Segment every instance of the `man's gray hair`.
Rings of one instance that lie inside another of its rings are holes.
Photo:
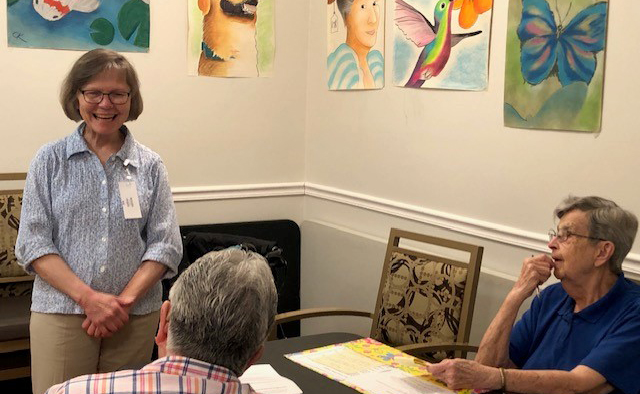
[[[251,358],[264,342],[274,321],[277,305],[277,294],[271,271],[265,259],[256,253],[235,248],[229,248],[221,251],[211,252],[198,259],[182,273],[171,289],[169,295],[171,306],[169,317],[169,337],[166,349],[175,354],[196,359],[228,368],[238,375],[242,374]]]
[[[351,6],[353,5],[354,1],[355,0],[336,0],[338,8],[343,18],[344,23],[346,24],[346,19],[348,14],[351,10]]]
[[[618,206],[615,202],[596,196],[581,197],[569,196],[558,205],[553,214],[560,219],[567,213],[574,210],[582,211],[586,213],[589,227],[589,236],[594,238],[603,239],[611,242],[615,245],[615,249],[609,261],[609,268],[614,274],[619,275],[622,271],[622,264],[624,259],[630,250],[634,242],[638,227],[638,220],[634,214]]]

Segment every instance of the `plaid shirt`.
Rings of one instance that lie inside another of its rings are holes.
[[[125,370],[116,372],[81,376],[51,387],[45,394],[160,394],[164,393],[181,394],[205,394],[209,393],[224,394],[255,394],[254,390],[247,384],[242,384],[233,372],[225,368],[197,360],[179,356],[169,356],[155,361],[139,370]]]

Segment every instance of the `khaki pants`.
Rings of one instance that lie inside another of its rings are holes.
[[[90,337],[81,326],[86,316],[82,315],[48,314],[32,312],[30,323],[31,369],[33,394],[42,394],[51,386],[81,375],[114,371],[128,367],[138,368],[150,362],[154,339],[159,320],[159,311],[145,315],[137,316],[131,314],[127,324],[109,338],[98,338]]]

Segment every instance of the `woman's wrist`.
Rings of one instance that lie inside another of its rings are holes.
[[[71,295],[71,298],[84,310],[85,310],[90,299],[90,298],[97,292],[90,287],[86,285],[79,289],[77,295]]]

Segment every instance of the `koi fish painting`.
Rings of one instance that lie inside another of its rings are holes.
[[[8,45],[14,47],[88,50],[98,47],[104,47],[119,51],[140,52],[148,52],[150,23],[149,0],[7,0],[7,19]]]
[[[45,19],[51,21],[56,21],[73,11],[77,11],[87,13],[94,12],[100,5],[100,0],[33,0],[33,8]]]

